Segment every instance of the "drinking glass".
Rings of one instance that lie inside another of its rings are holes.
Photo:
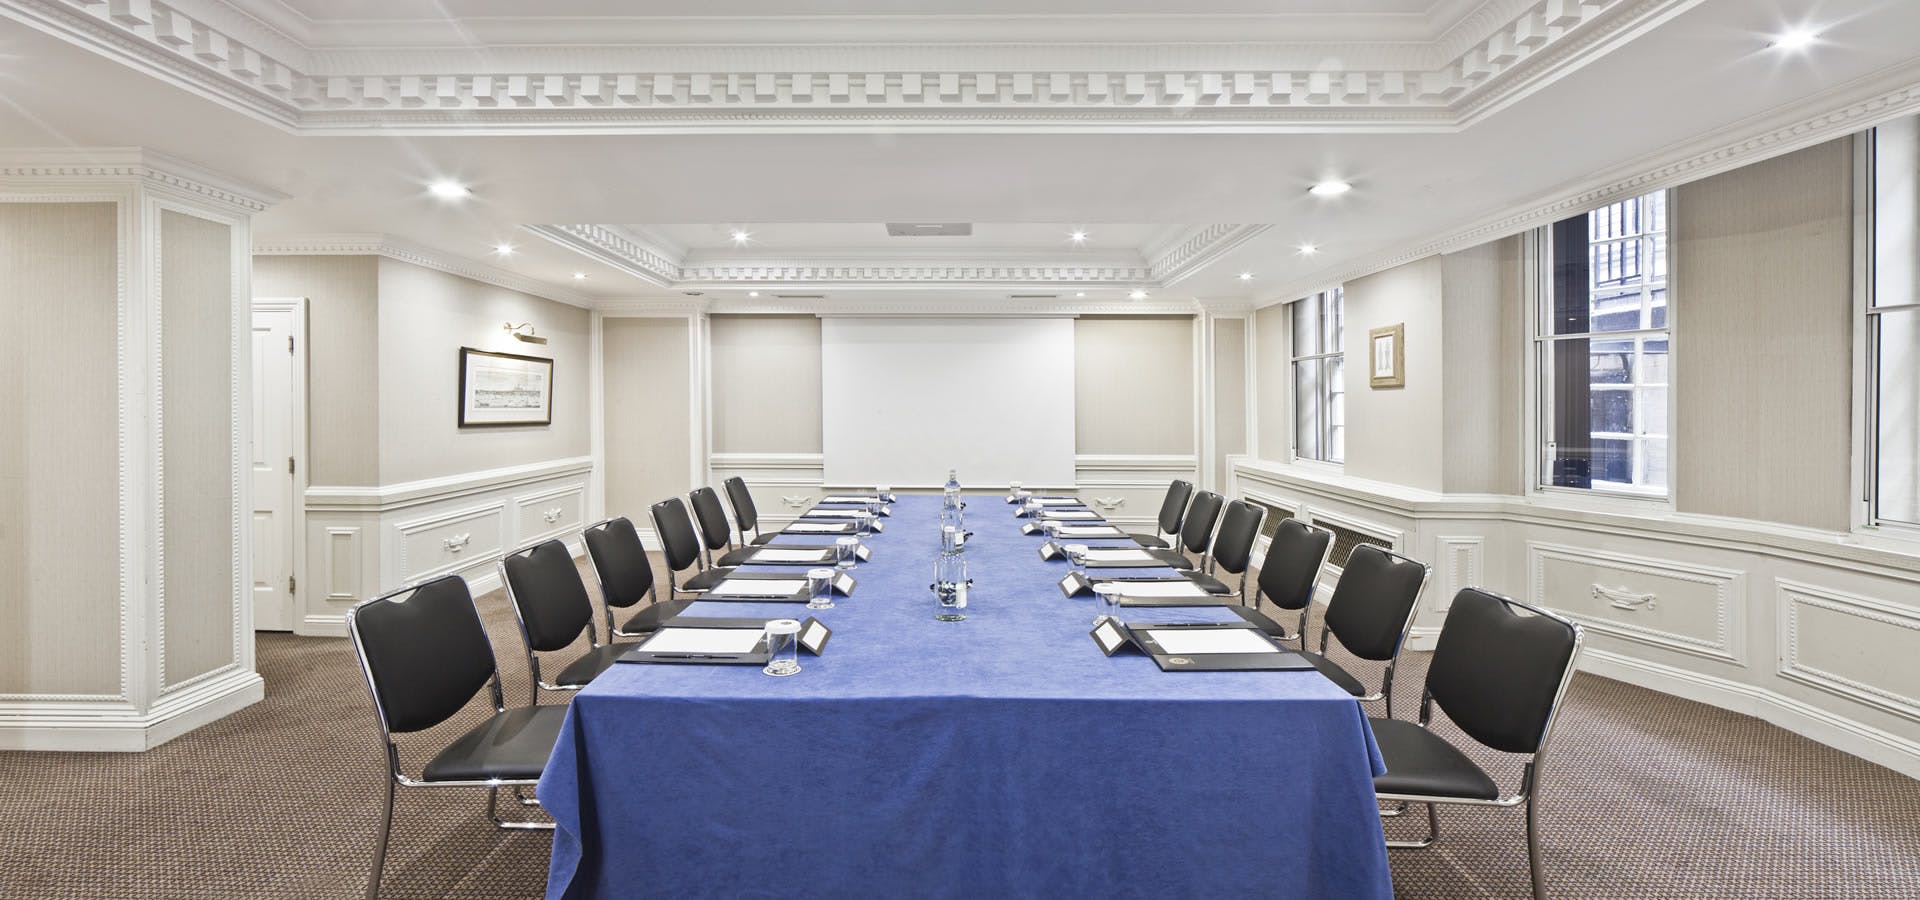
[[[802,671],[797,660],[799,622],[792,619],[777,619],[766,622],[765,633],[771,659],[763,669],[764,674],[774,676],[789,676]]]
[[[1076,543],[1064,545],[1064,549],[1076,573],[1084,577],[1086,573],[1088,546]]]
[[[1099,604],[1094,621],[1096,625],[1108,619],[1120,621],[1120,602],[1122,598],[1123,589],[1120,584],[1112,582],[1104,582],[1093,585],[1092,589]]]
[[[806,608],[813,609],[830,609],[835,607],[832,598],[832,581],[836,573],[832,568],[815,568],[807,570],[807,578],[810,598]]]
[[[1041,521],[1041,530],[1048,541],[1057,541],[1060,535],[1060,530],[1061,524],[1057,521],[1048,519]]]
[[[1029,500],[1027,504],[1023,507],[1026,517],[1037,520],[1040,518],[1040,514],[1044,507],[1036,501]]]
[[[888,501],[892,494],[892,489],[890,485],[877,485],[875,489],[876,493],[880,498],[883,503]]]
[[[869,537],[872,533],[873,513],[863,510],[855,511],[854,519],[856,526],[856,534],[860,537]]]
[[[856,551],[860,544],[858,537],[844,536],[835,540],[835,549],[836,567],[843,570],[853,569],[856,561]]]

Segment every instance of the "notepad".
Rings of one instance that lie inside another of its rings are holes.
[[[845,531],[847,526],[843,524],[811,523],[792,523],[783,530],[794,532],[815,533],[836,533]]]
[[[806,588],[806,581],[797,579],[793,580],[728,579],[723,581],[713,589],[712,593],[738,596],[771,597],[786,598]]]
[[[1060,528],[1059,532],[1062,537],[1124,537],[1125,533],[1114,527],[1113,526],[1064,526]]]
[[[831,552],[815,549],[785,549],[769,547],[763,547],[750,558],[749,562],[807,562],[824,561],[830,557]]]
[[[1189,581],[1180,581],[1119,583],[1122,597],[1143,597],[1154,598],[1177,597],[1211,597],[1206,591]]]
[[[1112,549],[1093,548],[1087,551],[1085,556],[1089,563],[1104,562],[1135,562],[1152,561],[1157,558],[1143,550],[1118,548]]]
[[[1060,520],[1100,520],[1100,515],[1091,511],[1079,510],[1081,511],[1050,511],[1042,513],[1042,518]]]
[[[822,498],[821,503],[859,503],[868,504],[880,502],[880,497],[873,496],[835,495]]]
[[[640,646],[643,650],[659,653],[739,654],[753,652],[762,638],[763,629],[697,628],[666,627],[655,631],[652,637]]]
[[[831,518],[854,518],[859,513],[865,511],[848,509],[815,509],[802,514],[808,517]]]
[[[1228,653],[1278,653],[1279,649],[1253,628],[1173,628],[1169,629],[1148,629],[1147,633],[1164,653],[1175,655],[1194,655]]]
[[[1084,505],[1079,499],[1070,497],[1051,497],[1049,498],[1032,498],[1030,502],[1036,503],[1043,506],[1075,506]]]

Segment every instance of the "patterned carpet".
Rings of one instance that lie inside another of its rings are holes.
[[[0,812],[11,825],[0,838],[0,896],[15,898],[345,898],[363,893],[383,775],[369,698],[347,641],[262,634],[257,658],[268,687],[266,701],[144,754],[0,753]],[[1558,898],[1920,898],[1920,783],[1756,720],[1584,674],[1572,684],[1543,789],[1543,833],[1550,891]],[[484,822],[482,792],[401,790],[385,886],[387,897],[534,897],[544,890],[548,836],[499,833]],[[1454,808],[1441,811],[1442,838],[1433,849],[1391,851],[1396,892],[1406,898],[1518,898],[1528,896],[1521,812]],[[524,702],[528,691],[520,641],[502,593],[479,600],[501,660],[509,703]],[[1425,660],[1413,654],[1401,674],[1396,708],[1404,719],[1415,709]],[[442,745],[467,723],[405,739],[416,750]],[[1481,753],[1503,786],[1516,784],[1518,764]],[[1378,667],[1355,664],[1355,671],[1377,684]],[[1424,823],[1393,822],[1391,834]],[[416,772],[424,752],[404,760]]]

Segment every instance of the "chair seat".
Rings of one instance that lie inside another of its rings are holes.
[[[755,546],[764,545],[769,543],[781,535],[777,533],[760,534],[752,539],[751,544]]]
[[[561,705],[514,708],[495,715],[467,733],[432,758],[423,769],[424,781],[533,780],[539,778],[557,740],[568,707]]]
[[[1186,573],[1187,578],[1207,593],[1217,595],[1233,595],[1237,593],[1236,589],[1211,575],[1195,571]]]
[[[552,683],[564,687],[579,687],[590,683],[593,679],[613,665],[620,655],[632,649],[632,645],[608,645],[595,647],[560,671]]]
[[[1165,562],[1171,567],[1185,571],[1194,570],[1197,566],[1178,550],[1168,549],[1148,549],[1149,553]]]
[[[1170,546],[1164,539],[1156,535],[1140,534],[1130,534],[1126,535],[1143,547],[1153,549],[1166,549]]]
[[[1369,718],[1387,772],[1373,779],[1377,793],[1495,801],[1499,795],[1498,786],[1488,774],[1451,743],[1414,723],[1391,719]]]
[[[1339,665],[1323,655],[1308,651],[1303,651],[1299,654],[1313,665],[1315,669],[1335,684],[1356,697],[1365,697],[1371,692],[1362,682]]]
[[[704,592],[712,589],[732,573],[732,568],[716,567],[704,570],[690,577],[681,584],[680,591],[694,593]]]
[[[722,567],[732,567],[746,564],[757,549],[750,546],[735,549],[727,552],[716,559],[715,564]]]
[[[651,604],[641,610],[619,628],[626,635],[649,633],[659,628],[672,618],[682,613],[694,600],[690,598],[685,598]]]

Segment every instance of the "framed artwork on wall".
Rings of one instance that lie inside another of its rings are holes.
[[[476,427],[551,424],[552,381],[553,359],[542,358],[462,347],[460,351],[460,370],[459,427]]]
[[[1404,323],[1373,329],[1369,331],[1369,384],[1372,389],[1405,387],[1404,355]]]

